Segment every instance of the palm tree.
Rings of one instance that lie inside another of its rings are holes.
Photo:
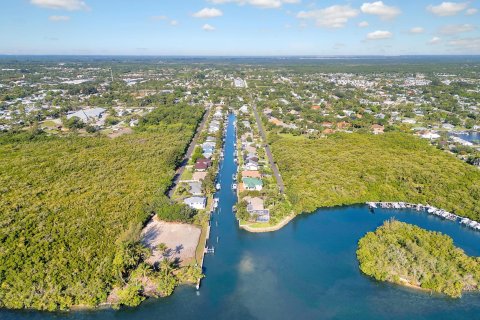
[[[160,266],[160,270],[164,272],[164,274],[170,274],[174,269],[173,265],[172,265],[171,261],[166,258],[164,258],[161,263]]]
[[[143,278],[147,278],[150,274],[152,270],[151,267],[151,266],[146,263],[141,263],[138,267],[137,269],[140,274],[141,274]]]
[[[163,255],[161,256],[165,256],[166,251],[168,248],[166,244],[162,242],[163,243],[159,243],[156,247],[156,250],[161,251],[159,252]]]

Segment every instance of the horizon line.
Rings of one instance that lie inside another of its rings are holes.
[[[62,54],[58,53],[44,54],[38,54],[34,53],[28,54],[16,54],[0,53],[0,57],[13,57],[17,56],[22,57],[56,57],[60,56],[69,57],[209,57],[213,58],[217,57],[224,58],[222,57],[233,58],[324,58],[347,57],[433,57],[480,57],[480,53],[470,54],[391,54],[355,54],[357,55],[349,54],[325,55],[306,54],[306,55],[295,54],[273,55],[220,55],[198,54],[119,54],[94,54],[96,53],[88,54]]]

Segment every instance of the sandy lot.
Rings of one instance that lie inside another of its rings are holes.
[[[153,254],[147,261],[148,263],[153,264],[161,261],[164,257],[161,252],[155,249],[158,244],[165,243],[168,248],[164,254],[172,260],[177,259],[179,264],[182,266],[188,264],[195,259],[195,253],[201,232],[200,228],[189,224],[173,223],[161,221],[154,217],[144,229],[142,232],[142,242],[148,247],[154,249]]]

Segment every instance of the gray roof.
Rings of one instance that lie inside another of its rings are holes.
[[[77,117],[81,119],[83,122],[87,122],[91,120],[98,119],[106,110],[103,108],[91,108],[87,109],[84,109],[67,115],[67,119],[69,119],[73,117]]]
[[[189,182],[190,189],[190,193],[194,195],[201,195],[202,193],[202,183],[200,182]]]

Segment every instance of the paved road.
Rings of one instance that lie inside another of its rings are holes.
[[[184,156],[180,165],[177,169],[171,185],[167,192],[167,196],[171,198],[179,181],[192,154],[194,150],[198,140],[198,138],[203,130],[206,122],[209,117],[212,107],[209,107],[205,113],[201,123],[199,125],[193,139],[192,140],[187,151]]]
[[[258,128],[264,144],[266,153],[269,160],[269,162],[278,185],[280,193],[283,194],[285,189],[282,177],[281,176],[278,168],[276,164],[273,159],[273,155],[272,154],[269,146],[267,142],[266,135],[259,115],[257,111],[256,107],[252,102],[252,106],[256,120]]]

